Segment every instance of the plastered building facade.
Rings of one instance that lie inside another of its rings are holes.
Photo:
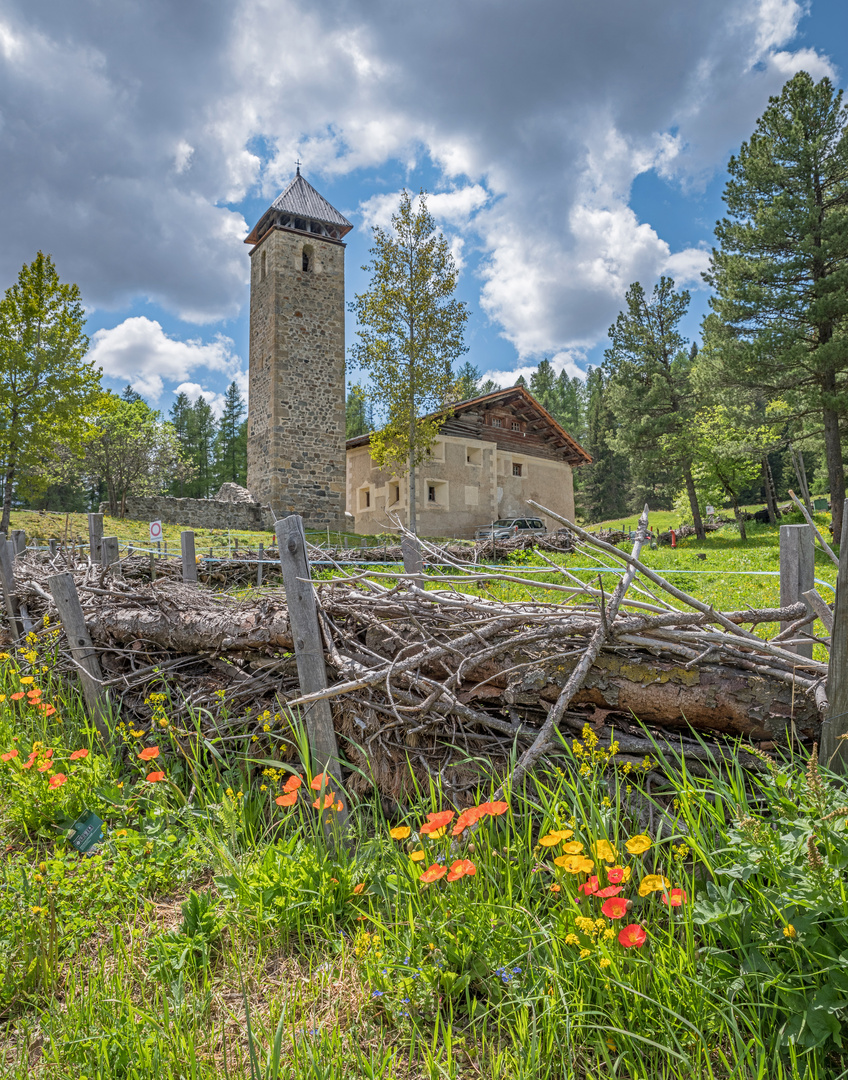
[[[345,529],[345,330],[344,236],[353,226],[305,181],[298,170],[298,174],[260,220],[246,240],[252,245],[251,256],[247,487],[258,502],[269,505],[278,517],[293,513],[302,515],[307,528]]]
[[[454,405],[427,460],[416,471],[418,532],[422,535],[472,538],[476,530],[500,518],[544,517],[527,504],[530,499],[574,521],[573,468],[592,461],[590,456],[523,387],[517,386]],[[358,533],[373,534],[393,528],[392,517],[409,524],[409,481],[375,465],[370,455],[368,434],[347,442],[347,501]],[[559,527],[552,517],[544,522],[551,528]]]

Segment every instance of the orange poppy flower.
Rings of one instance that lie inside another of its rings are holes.
[[[284,786],[284,791],[287,792],[297,791],[301,787],[302,783],[301,777],[293,773],[289,778]]]
[[[549,885],[549,890],[552,892],[557,893],[561,891],[561,886],[556,883]]]
[[[667,893],[664,892],[661,899],[666,906],[671,906],[678,907],[687,902],[688,898],[687,894],[682,888],[673,888]]]
[[[279,796],[274,801],[279,806],[286,806],[286,807],[294,805],[297,801],[298,795],[297,791],[291,791],[287,793]]]
[[[626,898],[620,897],[609,897],[601,907],[601,912],[610,919],[622,919],[626,914],[628,909],[629,903]]]
[[[23,769],[30,769],[34,763],[37,757],[37,751],[32,751],[29,756],[25,764],[21,765]]]
[[[447,880],[450,882],[457,880],[465,876],[472,876],[476,874],[476,866],[470,860],[461,859],[453,863],[447,876]]]
[[[432,864],[421,876],[420,881],[427,884],[437,881],[446,875],[447,871],[446,867],[436,864]]]
[[[598,892],[599,884],[598,876],[593,875],[588,878],[587,881],[578,886],[578,892],[580,892],[587,896],[593,895]]]
[[[630,924],[622,929],[618,935],[619,942],[625,947],[641,947],[647,939],[647,935],[644,929],[638,924]]]
[[[448,810],[428,814],[428,821],[420,828],[419,832],[426,835],[434,832],[447,826],[455,816],[455,811]]]
[[[19,751],[16,749],[14,749],[0,756],[0,760],[6,762],[11,760],[19,756]]]
[[[462,811],[456,822],[452,831],[452,836],[459,836],[469,826],[477,822],[483,815],[478,807],[474,807]]]
[[[139,760],[146,761],[152,760],[158,757],[160,752],[158,746],[154,746],[150,747],[147,747],[140,752],[138,756]]]
[[[46,716],[51,716],[57,712],[56,708],[51,704],[44,703],[40,703],[38,707],[44,714]]]
[[[49,788],[54,789],[63,785],[67,780],[67,776],[62,773],[57,773],[50,778],[48,786]]]
[[[335,802],[335,792],[330,791],[325,793],[323,799],[323,805],[321,805],[322,801],[320,796],[312,802],[313,807],[320,810],[333,809]]]
[[[22,690],[11,695],[11,700],[15,701],[21,699],[26,695]]]
[[[165,779],[165,773],[161,771],[155,771],[148,774],[145,778],[147,782],[154,783],[159,782]]]
[[[86,758],[89,754],[89,750],[84,748],[75,751],[71,754],[69,760],[73,761],[82,759]]]
[[[622,887],[613,885],[597,891],[595,895],[600,898],[605,898],[617,896],[622,891]]]
[[[360,895],[364,891],[365,887],[365,883],[359,883],[353,887],[353,895]]]
[[[489,814],[493,816],[498,816],[504,814],[508,809],[508,803],[504,801],[498,801],[494,802],[486,802],[481,804],[478,808],[482,814]]]
[[[34,701],[38,699],[42,694],[41,689],[34,689],[27,692],[27,696],[30,701]]]
[[[312,779],[310,786],[312,790],[319,791],[321,787],[329,783],[331,779],[328,774],[321,772]]]

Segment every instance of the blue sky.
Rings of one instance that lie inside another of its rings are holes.
[[[460,295],[469,304],[468,360],[505,385],[544,356],[573,373],[601,360],[607,331],[632,280],[649,286],[664,272],[693,292],[686,332],[696,338],[707,300],[700,281],[721,204],[726,159],[751,132],[768,99],[800,68],[843,85],[848,37],[846,5],[835,0],[705,0],[696,7],[673,0],[613,0],[600,7],[569,0],[432,0],[426,7],[381,0],[131,0],[32,3],[4,0],[0,5],[0,145],[2,149],[0,287],[40,248],[53,254],[62,278],[78,282],[88,309],[93,353],[115,389],[130,383],[166,412],[179,389],[206,396],[215,408],[232,378],[246,388],[248,349],[248,250],[241,240],[291,176],[298,156],[305,176],[354,223],[346,254],[348,297],[365,287],[371,224],[387,222],[402,187],[431,191],[431,208],[461,262]]]

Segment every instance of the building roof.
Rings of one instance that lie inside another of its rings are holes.
[[[336,229],[339,236],[343,236],[353,228],[353,224],[339,212],[301,175],[298,167],[296,175],[263,215],[259,222],[245,241],[256,245],[279,214],[295,216],[311,220]]]
[[[434,418],[448,412],[454,417],[483,408],[501,407],[510,408],[527,422],[546,429],[548,440],[557,450],[562,450],[564,459],[573,465],[591,464],[592,458],[588,453],[523,386],[517,385],[452,404],[444,409],[429,415]],[[347,440],[346,449],[364,446],[370,442],[371,434],[369,433]]]

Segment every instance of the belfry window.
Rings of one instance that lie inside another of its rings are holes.
[[[311,272],[313,268],[314,252],[312,246],[307,244],[302,248],[302,268],[303,272]]]

